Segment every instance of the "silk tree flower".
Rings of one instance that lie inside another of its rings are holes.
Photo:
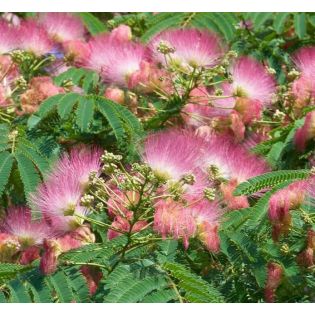
[[[163,238],[170,236],[174,237],[176,239],[183,239],[184,247],[187,249],[189,245],[189,239],[194,236],[197,230],[192,211],[190,208],[185,208],[182,203],[177,202],[170,198],[160,200],[155,204],[154,223],[154,230],[161,234]]]
[[[196,226],[197,231],[196,232],[196,236],[205,246],[209,251],[214,252],[218,252],[220,248],[220,241],[218,233],[220,215],[221,215],[218,202],[210,202],[205,199],[199,202],[192,202],[191,206],[188,206],[191,208],[194,219]]]
[[[233,81],[232,83],[222,83],[221,88],[223,91],[223,95],[227,98],[217,99],[213,100],[214,107],[229,109],[234,109],[239,116],[241,121],[246,125],[249,124],[256,119],[260,118],[264,109],[270,105],[274,94],[276,91],[275,81],[272,75],[268,74],[264,66],[257,61],[249,57],[241,57],[232,65],[230,71]]]
[[[111,83],[121,87],[128,87],[130,78],[132,74],[140,70],[141,61],[149,61],[149,56],[146,48],[140,44],[129,41],[127,42],[111,38],[110,33],[92,38],[89,42],[89,47],[90,51],[89,55],[84,62],[84,66],[97,72],[101,75],[102,79],[107,83]]]
[[[218,186],[223,194],[224,200],[228,207],[228,208],[233,209],[248,207],[248,202],[246,197],[237,197],[233,196],[233,192],[237,185],[251,177],[257,176],[267,172],[269,168],[265,161],[249,152],[241,145],[237,143],[230,136],[212,135],[205,143],[203,154],[198,160],[198,164],[204,173],[208,175],[213,185]]]
[[[42,13],[38,15],[38,22],[47,32],[52,39],[58,42],[63,42],[71,40],[79,40],[84,38],[85,28],[80,18],[71,13],[55,12],[50,12],[48,13]]]
[[[2,20],[0,20],[0,35],[1,33],[0,42],[0,54],[4,54],[14,50],[18,47],[18,43],[17,38],[18,32],[16,28],[16,27],[10,25],[6,22]]]
[[[26,20],[21,23],[18,29],[18,35],[19,33],[18,39],[19,43],[18,45],[19,49],[32,53],[37,57],[42,56],[49,53],[53,48],[53,42],[49,37],[46,31],[41,27],[33,20]]]
[[[91,173],[99,174],[101,166],[101,160],[100,160],[103,150],[99,147],[94,146],[90,146],[78,145],[70,150],[69,154],[66,153],[55,163],[53,171],[47,176],[47,181],[58,182],[67,179],[68,177],[74,179],[74,181],[78,183],[82,190],[84,190],[88,184],[89,180],[89,177]]]
[[[17,113],[20,114],[31,114],[36,112],[42,102],[49,97],[59,94],[64,92],[64,89],[55,85],[51,77],[45,76],[33,77],[28,85],[28,89],[20,96],[21,102],[21,106],[22,110]]]
[[[42,273],[46,275],[52,273],[56,271],[58,262],[58,258],[61,254],[66,252],[72,249],[75,249],[91,243],[95,243],[95,235],[91,232],[90,227],[86,225],[82,225],[76,229],[57,238],[45,239],[43,246],[44,251],[40,263],[40,269]]]
[[[186,174],[193,174],[196,169],[196,163],[200,156],[200,152],[203,147],[203,141],[194,135],[192,132],[178,129],[170,129],[165,131],[154,133],[145,138],[143,151],[142,153],[143,159],[154,171],[157,177],[167,180],[180,181]]]
[[[294,141],[295,145],[298,150],[298,151],[302,152],[305,150],[307,142],[315,137],[315,111],[312,111],[306,114],[304,124],[302,127],[298,128],[296,132],[294,137]]]
[[[290,210],[298,208],[305,200],[307,196],[307,189],[311,186],[307,180],[301,180],[293,183],[289,185],[285,188],[278,191],[270,198],[269,202],[269,206],[268,215],[273,227],[272,235],[274,240],[277,242],[281,234],[287,233],[290,227],[291,223],[291,217]]]
[[[70,41],[63,42],[62,45],[66,60],[71,63],[72,63],[77,66],[82,66],[84,62],[84,60],[87,60],[90,52],[89,45],[85,41],[81,40],[68,40]]]
[[[273,262],[269,262],[267,268],[267,279],[264,292],[265,297],[265,301],[269,303],[275,302],[275,295],[276,291],[279,286],[280,285],[283,273],[283,268],[278,264]]]
[[[298,108],[306,106],[315,95],[315,77],[314,73],[315,69],[315,47],[303,47],[294,54],[292,58],[294,62],[298,69],[301,73],[300,77],[293,82],[292,88],[292,92],[296,99],[296,107]]]
[[[79,204],[83,193],[81,185],[76,176],[67,174],[68,176],[60,177],[62,176],[57,176],[54,181],[52,177],[41,185],[39,187],[36,192],[31,195],[32,206],[38,211],[42,213],[44,217],[56,231],[63,233],[74,230],[84,222],[77,215],[85,216],[89,210]]]
[[[54,233],[44,220],[32,220],[31,214],[31,210],[29,208],[21,207],[12,207],[8,209],[8,214],[0,225],[0,229],[4,232],[16,237],[20,244],[22,249],[24,249],[31,246],[43,244],[43,239],[53,237]]]
[[[43,243],[46,238],[52,238],[55,234],[51,228],[47,224],[44,220],[32,220],[31,215],[31,210],[27,208],[23,207],[14,207],[8,209],[8,214],[5,218],[1,224],[0,229],[4,232],[10,235],[16,239],[19,244],[19,249],[20,255],[19,262],[22,264],[28,264],[40,257],[40,247]]]
[[[124,104],[125,102],[125,94],[123,90],[116,87],[108,87],[105,91],[104,95],[106,98],[111,100],[115,102],[120,104]]]
[[[310,267],[314,266],[315,250],[315,233],[313,230],[309,230],[307,231],[306,248],[298,255],[297,260],[299,264],[305,267]]]
[[[154,37],[151,41],[149,45],[155,60],[160,63],[165,67],[172,66],[178,67],[186,70],[190,70],[194,68],[210,68],[217,65],[224,53],[224,49],[220,39],[216,34],[207,30],[189,29],[171,29],[163,32]],[[168,54],[163,53],[161,46],[165,46],[169,49],[170,53]]]
[[[192,90],[190,94],[189,103],[185,105],[181,112],[181,115],[186,125],[196,128],[202,127],[206,125],[210,125],[214,118],[219,117],[227,117],[232,111],[232,109],[216,107],[213,106],[211,97],[209,93],[210,93],[205,86],[201,86]]]
[[[184,247],[187,249],[189,245],[189,238],[198,238],[205,246],[210,251],[215,252],[219,251],[220,242],[218,236],[218,222],[219,212],[217,203],[211,203],[206,200],[198,202],[192,201],[191,204],[185,205],[170,198],[160,200],[155,204],[154,225],[154,230],[161,234],[163,238],[170,236],[176,239],[183,239]]]
[[[124,42],[130,41],[132,38],[132,33],[131,28],[127,25],[122,24],[112,30],[110,34],[110,37],[113,39]]]

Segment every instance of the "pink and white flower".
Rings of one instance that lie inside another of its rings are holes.
[[[52,39],[58,42],[63,42],[71,40],[78,40],[84,38],[85,30],[84,26],[80,18],[70,13],[56,12],[49,12],[47,13],[43,13],[38,16],[39,20],[38,22],[47,32]]]
[[[17,38],[18,32],[16,27],[10,25],[6,22],[2,20],[0,20],[0,35],[1,33],[0,42],[0,54],[4,54],[16,49],[18,47],[18,43]]]
[[[146,48],[140,44],[129,41],[127,42],[114,39],[108,34],[104,34],[96,37],[90,40],[89,44],[90,52],[84,63],[85,67],[99,72],[104,81],[108,83],[112,83],[122,87],[128,87],[131,75],[140,70],[140,66],[143,61],[148,61],[149,57]]]
[[[224,48],[218,36],[214,33],[207,30],[189,29],[174,29],[165,31],[159,34],[152,39],[149,45],[155,60],[166,67],[171,65],[188,70],[201,67],[209,68],[218,64],[224,53]],[[174,51],[169,54],[164,54],[159,51],[159,46],[162,44],[169,46]]]
[[[53,48],[53,42],[49,37],[46,31],[41,27],[33,20],[27,20],[22,22],[18,29],[18,35],[19,43],[18,47],[23,50],[30,52],[37,56],[41,56],[46,54],[50,52]]]

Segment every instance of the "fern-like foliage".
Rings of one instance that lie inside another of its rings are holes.
[[[276,171],[268,173],[263,174],[256,177],[251,178],[244,182],[238,185],[234,192],[235,196],[245,195],[249,195],[267,188],[271,188],[284,182],[294,180],[300,180],[308,178],[310,175],[310,170],[279,170],[281,171]]]
[[[58,271],[50,276],[44,276],[40,274],[38,269],[34,268],[30,271],[25,273],[19,274],[12,280],[3,285],[0,290],[0,302],[21,303],[41,303],[58,302],[62,303],[79,302],[88,302],[90,298],[89,292],[85,278],[77,268],[69,267]]]
[[[13,172],[18,174],[24,188],[23,194],[27,198],[30,192],[33,192],[42,179],[43,175],[48,169],[50,164],[48,159],[37,145],[29,140],[27,134],[21,130],[10,129],[8,125],[2,125],[3,132],[0,138],[1,143],[3,145],[0,151],[0,197],[10,181],[10,177]]]
[[[224,301],[222,294],[214,287],[208,282],[204,280],[200,277],[190,271],[184,266],[180,264],[173,262],[167,262],[163,265],[163,269],[170,273],[170,276],[176,279],[179,283],[174,284],[184,291],[183,298],[189,302],[200,303],[215,303]],[[178,294],[182,294],[179,291]]]

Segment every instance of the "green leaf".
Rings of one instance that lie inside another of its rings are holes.
[[[32,161],[20,153],[16,153],[15,155],[16,161],[17,159],[19,173],[24,186],[24,189],[25,197],[28,198],[28,195],[36,190],[36,188],[41,181],[40,177]]]
[[[280,34],[284,31],[285,23],[287,19],[290,15],[292,13],[284,12],[277,12],[275,15],[273,25],[274,28],[277,33]]]
[[[80,98],[78,108],[77,106],[76,115],[76,122],[81,131],[84,132],[88,131],[89,127],[90,124],[93,119],[94,111],[94,103],[93,99],[87,98]]]
[[[294,25],[295,31],[297,35],[300,39],[304,38],[306,34],[306,14],[304,13],[295,13],[294,16]]]
[[[166,271],[170,272],[171,276],[175,278],[179,281],[178,286],[186,291],[185,297],[189,302],[198,303],[210,303],[223,302],[223,297],[220,292],[209,283],[197,275],[193,273],[184,266],[180,264],[173,262],[167,262],[162,266]]]
[[[64,97],[64,94],[58,94],[51,97],[50,97],[41,103],[40,107],[36,114],[42,119],[48,116],[56,107],[62,97]]]
[[[88,30],[91,34],[92,35],[96,35],[100,33],[105,32],[107,29],[104,23],[102,22],[96,17],[91,13],[83,12],[85,13],[78,13],[78,14],[81,18],[84,24]]]
[[[13,158],[11,154],[9,152],[5,151],[4,152],[0,152],[0,196],[1,196],[8,181],[12,168],[13,162]]]
[[[246,181],[238,185],[233,194],[236,196],[245,195],[249,195],[262,190],[266,188],[270,188],[284,182],[292,180],[300,180],[308,178],[310,174],[310,170],[304,169],[302,170],[283,170],[266,173],[249,179]]]
[[[82,96],[76,93],[71,93],[64,95],[59,101],[57,107],[57,111],[61,119],[67,119],[69,116],[74,106],[77,102]]]

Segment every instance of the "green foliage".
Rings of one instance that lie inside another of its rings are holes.
[[[96,35],[100,33],[105,32],[107,29],[104,23],[103,23],[94,15],[90,13],[84,12],[80,12],[82,13],[78,13],[84,24],[90,33],[92,35]]]
[[[78,269],[71,267],[58,271],[52,275],[48,276],[44,276],[40,274],[37,268],[25,273],[18,275],[15,279],[8,282],[0,289],[0,294],[3,293],[2,298],[6,301],[12,303],[33,303],[31,302],[42,303],[57,302],[61,303],[80,302],[88,302],[90,299],[88,288],[84,277]]]
[[[177,263],[167,262],[163,265],[163,269],[169,272],[171,276],[178,280],[178,287],[185,291],[184,299],[190,302],[197,303],[212,303],[223,302],[224,300],[220,292],[209,283],[204,280],[200,277],[194,274],[190,271],[184,266]]]
[[[210,13],[181,13],[177,14],[169,13],[162,13],[155,16],[155,14],[147,20],[148,28],[143,35],[141,39],[146,42],[150,40],[156,34],[169,28],[188,27],[195,27],[206,28],[217,32],[223,36],[227,40],[232,40],[235,34],[235,26],[237,23],[237,19],[234,14],[230,13],[218,13],[212,12]]]
[[[300,180],[305,179],[310,176],[310,170],[279,170],[281,171],[276,171],[262,174],[256,177],[251,178],[246,181],[242,183],[235,189],[234,194],[235,196],[244,195],[249,195],[267,188],[271,188],[284,182],[294,180]]]

